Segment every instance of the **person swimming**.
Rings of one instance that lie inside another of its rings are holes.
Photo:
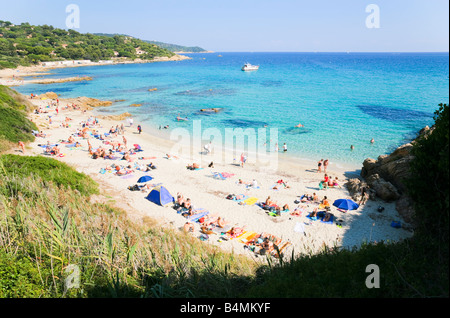
[[[299,128],[301,128],[305,126],[300,123],[298,124],[294,127]]]

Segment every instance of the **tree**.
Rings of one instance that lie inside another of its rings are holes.
[[[410,166],[412,174],[411,178],[407,183],[409,193],[415,204],[416,215],[415,220],[418,225],[416,233],[426,238],[430,244],[447,244],[445,249],[448,256],[449,226],[449,106],[446,104],[439,104],[439,108],[435,113],[435,123],[431,134],[426,135],[419,139],[414,145],[412,151],[414,158]]]

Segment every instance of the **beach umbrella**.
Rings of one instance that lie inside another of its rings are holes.
[[[141,177],[140,177],[137,182],[140,183],[144,183],[149,181],[153,179],[151,176],[146,175]]]
[[[333,205],[340,209],[347,210],[356,210],[359,206],[357,203],[350,199],[339,199],[334,201]]]

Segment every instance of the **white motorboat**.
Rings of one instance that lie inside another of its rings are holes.
[[[247,63],[242,67],[242,71],[255,71],[259,69],[259,66],[250,64],[251,63]]]

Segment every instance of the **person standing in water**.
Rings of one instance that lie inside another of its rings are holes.
[[[329,163],[329,161],[327,158],[323,163],[324,172],[325,174]]]

